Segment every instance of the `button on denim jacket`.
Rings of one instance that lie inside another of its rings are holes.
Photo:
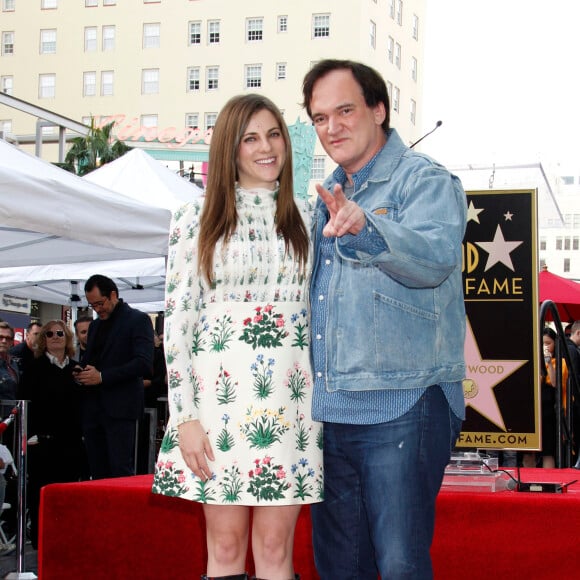
[[[460,180],[435,161],[405,146],[395,130],[391,129],[385,146],[379,153],[367,180],[350,197],[365,211],[368,232],[383,239],[384,250],[374,254],[353,243],[355,236],[347,235],[334,240],[335,257],[328,295],[328,314],[325,338],[327,366],[325,376],[327,390],[361,390],[426,387],[431,385],[462,380],[465,376],[464,357],[465,317],[462,284],[462,242],[466,225],[466,198]],[[312,226],[315,262],[312,280],[321,264],[318,250],[324,226],[328,218],[327,208],[319,197],[316,204]],[[333,174],[323,184],[330,192],[337,182]]]

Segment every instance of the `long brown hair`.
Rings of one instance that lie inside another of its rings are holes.
[[[237,216],[235,192],[235,183],[237,179],[237,158],[241,139],[253,115],[258,112],[265,109],[272,113],[278,124],[286,145],[286,159],[278,179],[280,184],[275,217],[277,233],[284,237],[287,253],[291,245],[302,268],[306,266],[309,246],[308,233],[294,200],[293,192],[292,151],[289,133],[281,113],[274,103],[264,96],[256,94],[247,94],[234,97],[228,101],[219,114],[212,135],[209,156],[208,177],[204,204],[200,222],[198,270],[211,285],[213,281],[213,260],[216,243],[221,239],[227,244],[237,225]]]

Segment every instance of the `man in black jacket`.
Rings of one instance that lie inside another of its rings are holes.
[[[34,359],[34,352],[36,349],[36,343],[42,327],[40,323],[36,321],[32,321],[28,326],[24,340],[20,343],[9,350],[12,357],[16,362],[19,368],[21,375]]]
[[[84,369],[76,374],[77,381],[86,387],[82,404],[82,426],[92,479],[135,475],[135,447],[136,425],[143,412],[143,376],[151,375],[153,363],[153,327],[150,319],[146,314],[132,308],[118,298],[118,289],[113,280],[101,275],[93,275],[85,283],[85,292],[88,303],[99,316],[89,326],[87,347],[83,361]]]

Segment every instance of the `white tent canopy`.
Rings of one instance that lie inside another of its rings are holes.
[[[93,269],[87,268],[79,271],[80,276],[73,280],[65,278],[57,279],[44,279],[40,280],[23,278],[18,281],[7,282],[3,277],[0,286],[0,311],[2,307],[2,299],[12,296],[23,297],[52,304],[69,305],[79,307],[88,307],[84,291],[84,285],[89,276],[93,274],[103,274],[112,278],[117,285],[120,297],[133,306],[145,311],[151,312],[164,310],[164,279],[163,275],[141,276],[122,275],[121,261],[113,263],[103,262],[96,263]],[[76,265],[69,265],[70,270],[74,269]],[[12,269],[14,274],[18,269]]]
[[[113,278],[119,289],[119,296],[129,303],[147,311],[163,311],[165,262],[164,258],[145,259],[107,262],[89,262],[81,264],[67,264],[6,268],[0,269],[0,294],[6,294],[54,304],[72,305],[71,296],[76,294],[80,300],[73,302],[78,307],[88,306],[84,292],[84,284],[92,274],[102,274]]]
[[[194,184],[177,175],[141,149],[133,149],[121,157],[104,165],[83,177],[87,180],[108,188],[140,201],[150,206],[166,208],[172,210],[203,195],[203,190]]]
[[[149,206],[81,178],[20,150],[0,139],[0,267],[51,264],[67,264],[97,261],[125,260],[166,255],[170,213],[167,209]]]

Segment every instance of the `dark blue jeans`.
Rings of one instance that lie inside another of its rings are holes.
[[[391,422],[373,425],[324,424],[325,500],[311,506],[315,559],[316,566],[322,580],[376,580],[379,572],[382,580],[401,579],[426,580],[432,578],[430,551],[434,529],[435,502],[450,455],[461,427],[461,420],[453,414],[440,387],[431,385],[409,413]]]

